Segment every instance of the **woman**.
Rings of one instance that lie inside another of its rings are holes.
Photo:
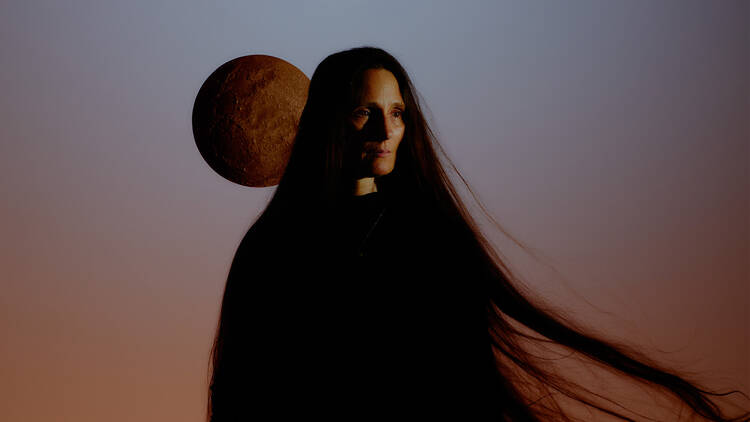
[[[734,418],[724,415],[711,398],[720,394],[708,392],[623,347],[592,336],[532,302],[514,286],[512,276],[483,237],[450,182],[434,148],[438,146],[422,114],[406,71],[389,53],[364,46],[328,56],[315,70],[287,169],[270,203],[240,244],[228,276],[214,348],[209,407],[211,420],[281,420],[319,416],[329,420],[412,420],[515,421],[569,420],[581,409],[623,420],[638,420],[638,416],[610,398],[586,388],[541,354],[558,347],[625,378],[645,383],[655,391],[676,397],[695,415],[714,421],[748,420],[748,413]]]

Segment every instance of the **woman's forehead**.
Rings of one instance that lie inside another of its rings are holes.
[[[403,101],[401,92],[401,88],[395,76],[390,71],[380,68],[376,69],[368,69],[364,71],[355,90],[355,102],[376,103],[371,100],[388,99],[388,105],[403,105]]]

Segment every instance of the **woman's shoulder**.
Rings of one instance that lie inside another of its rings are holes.
[[[271,238],[268,234],[268,230],[262,219],[257,219],[247,230],[243,236],[237,248],[235,256],[235,261],[240,257],[244,257],[258,255],[266,251],[268,242]]]
[[[261,216],[249,227],[238,244],[231,266],[231,275],[245,277],[252,273],[256,274],[266,268],[278,267],[282,256],[281,251],[283,251],[283,241],[288,235],[282,234],[283,230],[279,230],[279,225],[273,224],[272,219]]]

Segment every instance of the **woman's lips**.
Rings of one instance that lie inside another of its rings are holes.
[[[387,156],[391,154],[391,150],[379,149],[377,150],[369,150],[367,153],[370,155],[374,155],[378,157],[383,157]]]

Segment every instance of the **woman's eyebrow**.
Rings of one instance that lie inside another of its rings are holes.
[[[399,102],[397,101],[390,104],[390,107],[396,107],[405,108],[405,106],[403,102]],[[377,107],[380,105],[374,102],[370,102],[365,104],[364,105],[364,106],[369,107]]]

